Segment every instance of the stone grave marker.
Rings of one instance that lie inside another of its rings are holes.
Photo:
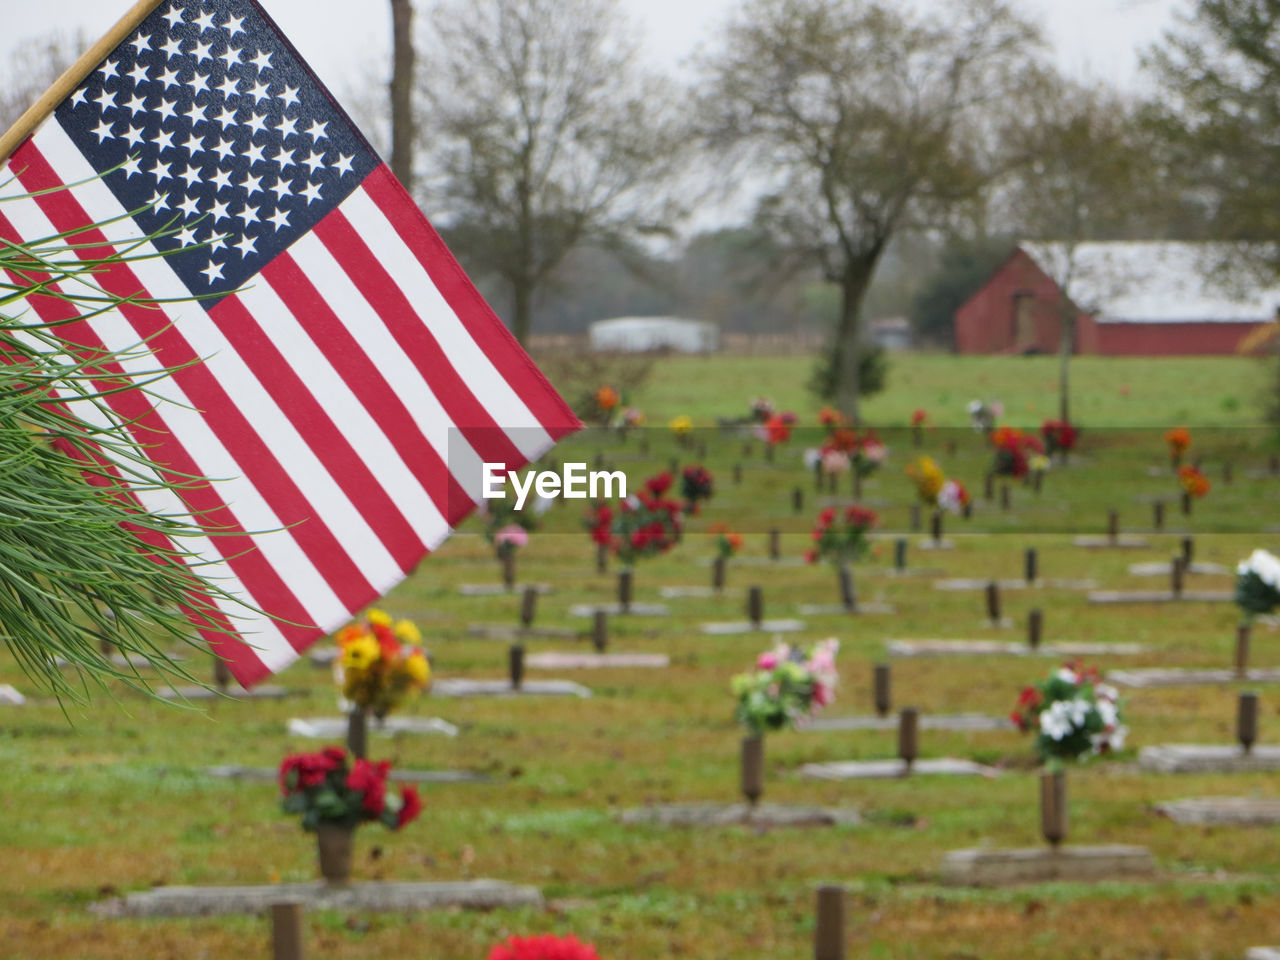
[[[26,699],[16,688],[11,685],[5,684],[0,684],[0,706],[21,706],[26,703]]]
[[[1116,549],[1138,549],[1147,547],[1148,543],[1145,538],[1122,535],[1120,531],[1119,513],[1115,509],[1108,512],[1107,532],[1105,536],[1096,536],[1088,535],[1075,537],[1072,542],[1075,546],[1093,549],[1111,548]]]
[[[1241,692],[1237,699],[1236,732],[1239,748],[1220,744],[1198,745],[1167,745],[1144,748],[1140,753],[1139,762],[1142,767],[1168,773],[1238,773],[1280,769],[1280,747],[1257,747],[1259,732],[1259,700],[1257,692]]]
[[[380,736],[411,735],[441,735],[455,738],[459,732],[456,726],[440,718],[391,716],[370,726],[369,733]],[[348,719],[343,717],[320,717],[316,718],[291,718],[287,724],[287,732],[293,736],[334,741],[344,741],[348,733]]]
[[[529,909],[541,911],[545,906],[541,893],[535,888],[486,879],[448,882],[357,882],[343,887],[322,882],[211,887],[167,886],[90,904],[89,912],[101,917],[169,917],[259,914],[282,902],[302,904],[308,909],[350,912],[403,912],[468,909],[487,911],[497,909]]]
[[[711,635],[727,635],[751,633],[780,633],[797,632],[803,630],[805,625],[802,621],[790,619],[779,619],[769,620],[764,617],[763,588],[758,585],[753,585],[748,588],[746,607],[747,621],[717,622],[704,623],[701,627],[703,633]]]
[[[1063,846],[1068,833],[1067,780],[1064,770],[1042,772],[1039,780],[1041,832],[1047,842],[1047,847],[1003,849],[982,848],[951,851],[945,857],[941,868],[944,882],[973,886],[990,886],[1052,881],[1089,882],[1114,879],[1148,877],[1154,874],[1154,860],[1147,848],[1124,845],[1092,846]]]
[[[1280,799],[1253,797],[1227,797],[1188,798],[1157,805],[1155,809],[1160,814],[1180,824],[1203,826],[1231,825],[1238,826],[1270,826],[1280,824]]]
[[[988,656],[992,655],[1021,657],[1032,656],[1064,657],[1114,655],[1127,656],[1141,654],[1145,648],[1137,643],[1109,643],[1075,642],[1042,643],[1033,649],[1029,644],[988,640],[916,639],[891,639],[886,642],[887,655],[896,658],[940,656]],[[1116,682],[1115,677],[1121,670],[1108,675],[1108,680]]]

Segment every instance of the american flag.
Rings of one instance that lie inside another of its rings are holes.
[[[158,461],[180,474],[214,478],[174,497],[148,493],[147,509],[193,516],[211,535],[181,545],[201,558],[200,572],[267,617],[224,602],[219,613],[244,642],[210,630],[204,634],[245,687],[277,671],[397,584],[473,509],[481,491],[481,462],[502,462],[512,470],[536,459],[579,423],[474,288],[411,199],[261,7],[252,0],[165,0],[81,84],[0,169],[0,237],[27,241],[103,223],[77,241],[119,249],[151,236],[135,254],[156,249],[167,256],[131,262],[97,275],[96,282],[116,296],[156,298],[160,309],[129,303],[101,316],[84,311],[62,331],[66,340],[81,347],[126,350],[145,340],[156,356],[124,358],[122,373],[140,376],[158,362],[178,371],[145,394],[128,390],[111,401]],[[45,320],[73,319],[75,309],[60,299],[32,295],[29,305]],[[31,197],[61,184],[72,188]]]

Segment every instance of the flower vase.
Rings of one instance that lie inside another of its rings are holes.
[[[343,886],[350,883],[354,832],[356,827],[347,825],[328,823],[320,823],[316,830],[319,869],[322,877],[329,886]]]
[[[367,755],[367,745],[368,723],[367,713],[363,708],[353,707],[348,716],[347,747],[353,758],[360,759],[365,759]]]
[[[1055,770],[1042,773],[1040,785],[1041,827],[1045,839],[1056,850],[1066,837],[1068,829],[1066,775],[1064,770]]]
[[[1247,679],[1250,654],[1251,624],[1246,622],[1237,625],[1235,651],[1235,676],[1239,679]]]
[[[740,780],[741,790],[749,805],[754,807],[763,793],[764,745],[763,735],[757,734],[743,738],[741,745],[740,766]]]

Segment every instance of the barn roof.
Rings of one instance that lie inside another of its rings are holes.
[[[1169,242],[1120,241],[1081,243],[1072,250],[1063,243],[1020,243],[1021,247],[1068,295],[1081,309],[1093,315],[1098,322],[1168,323],[1173,322],[1260,322],[1273,320],[1280,305],[1280,285],[1264,286],[1223,276],[1222,264],[1240,261],[1238,248],[1226,244]]]

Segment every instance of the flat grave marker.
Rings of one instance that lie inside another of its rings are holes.
[[[931,639],[897,639],[887,641],[886,649],[890,657],[963,656],[1040,656],[1059,657],[1111,655],[1128,656],[1141,654],[1145,648],[1135,643],[1062,642],[1043,644],[1033,648],[1029,644],[988,640],[955,640]],[[1108,680],[1114,680],[1115,673],[1108,675]]]
[[[526,655],[525,664],[530,669],[662,669],[670,666],[670,657],[665,654],[634,652],[561,652],[549,651]]]
[[[855,810],[829,807],[739,803],[729,804],[703,803],[688,803],[646,806],[622,811],[619,815],[620,822],[627,825],[690,828],[709,828],[733,826],[765,828],[853,826],[861,823],[861,818]]]
[[[534,680],[523,678],[517,688],[508,680],[459,678],[449,678],[434,681],[431,687],[431,696],[449,698],[540,696],[567,696],[585,699],[593,696],[590,689],[573,681],[556,679]],[[524,660],[527,667],[529,658]]]
[[[322,882],[215,887],[166,886],[88,905],[90,912],[100,917],[173,917],[263,913],[278,903],[298,903],[310,910],[334,910],[363,912],[456,909],[484,910],[529,908],[541,911],[545,900],[536,888],[487,879],[449,882],[359,882],[339,887]]]
[[[1280,824],[1280,799],[1268,798],[1226,796],[1222,797],[1188,798],[1157,805],[1156,811],[1179,824],[1203,826],[1210,825],[1265,826]]]

